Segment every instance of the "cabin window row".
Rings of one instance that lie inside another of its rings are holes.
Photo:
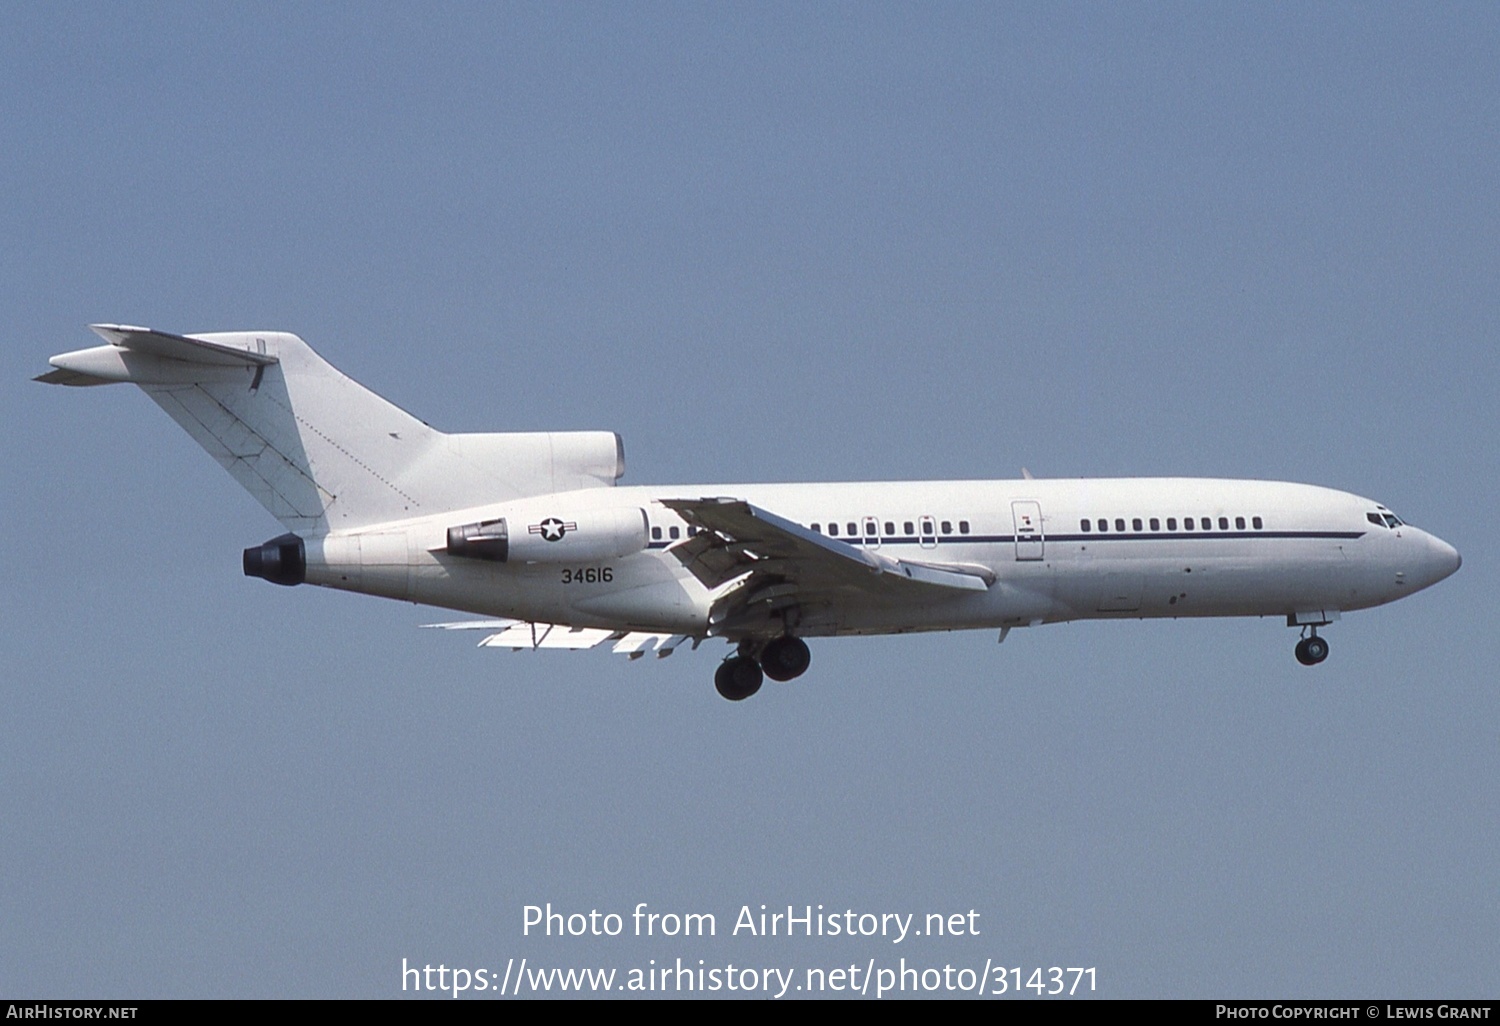
[[[886,521],[882,524],[872,519],[867,519],[862,531],[858,522],[850,521],[844,523],[830,522],[826,523],[826,534],[831,537],[880,537],[893,538],[903,536],[918,537],[917,523],[910,521],[901,522],[901,533],[897,532],[897,521]],[[944,520],[939,523],[924,517],[921,523],[921,535],[939,534],[947,536],[955,533],[954,521]],[[968,535],[971,531],[970,521],[960,519],[957,523],[957,534]],[[824,526],[818,521],[809,525],[813,532],[824,533]],[[882,526],[885,534],[879,533]]]
[[[684,529],[677,526],[671,526],[666,529],[666,537],[672,540],[680,539],[685,529],[686,537],[692,537],[700,533],[700,528],[693,526],[689,526]],[[652,540],[662,540],[664,536],[664,529],[660,526],[652,526],[651,531]]]
[[[1136,517],[1131,519],[1121,518],[1092,520],[1085,518],[1080,520],[1080,530],[1084,533],[1107,533],[1111,531],[1118,533],[1151,531],[1160,532],[1163,528],[1163,518],[1153,517],[1145,519]],[[1182,531],[1212,531],[1216,529],[1213,517],[1187,517],[1182,519]],[[1233,529],[1242,531],[1247,529],[1247,518],[1243,516],[1230,517],[1220,516],[1217,520],[1217,530],[1226,531]],[[1249,529],[1263,530],[1263,519],[1259,516],[1249,517]],[[1178,531],[1178,518],[1167,517],[1165,521],[1165,531]]]
[[[886,521],[881,525],[874,521],[867,521],[862,533],[858,522],[851,521],[841,525],[835,522],[827,522],[827,534],[831,537],[880,537],[879,528],[883,526],[886,538],[898,537],[895,521]],[[676,525],[665,528],[658,526],[651,526],[651,536],[653,540],[678,540],[685,535],[690,538],[701,532],[699,527],[693,526],[682,528]],[[948,536],[953,535],[955,530],[954,521],[944,520],[939,523],[924,518],[921,525],[923,536],[937,534]],[[905,536],[918,537],[917,524],[912,521],[903,521],[901,525]],[[957,534],[966,535],[971,533],[970,521],[960,519],[957,523]],[[822,524],[812,523],[809,528],[816,533],[823,533]]]

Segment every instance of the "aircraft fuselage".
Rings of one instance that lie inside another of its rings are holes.
[[[690,525],[660,500],[725,495],[739,497],[851,547],[906,560],[983,568],[994,576],[988,589],[935,596],[916,604],[847,590],[837,603],[798,608],[796,630],[803,637],[1015,626],[1072,620],[1121,617],[1302,616],[1307,623],[1326,622],[1344,612],[1384,604],[1430,585],[1458,569],[1458,552],[1434,536],[1398,521],[1375,501],[1327,488],[1281,482],[1168,478],[622,487],[581,490],[309,539],[307,582],[494,616],[585,626],[707,635],[715,591],[699,583],[667,549],[689,539]],[[516,524],[574,523],[594,510],[642,510],[647,538],[642,550],[616,557],[569,556],[567,531],[544,561],[490,562],[453,556],[444,551],[445,531],[459,522],[506,517]]]
[[[738,644],[714,675],[719,693],[738,701],[756,692],[764,676],[786,681],[806,672],[811,659],[805,637],[987,628],[1098,618],[1277,616],[1304,630],[1295,655],[1307,666],[1324,661],[1329,647],[1316,631],[1345,612],[1390,602],[1446,578],[1461,565],[1457,551],[1370,500],[1329,488],[1265,481],[1164,478],[622,487],[624,444],[612,431],[444,434],[338,372],[295,335],[282,332],[231,332],[182,336],[129,325],[94,325],[106,345],[55,355],[41,382],[80,387],[130,382],[139,386],[281,523],[287,533],[243,552],[245,574],[280,584],[308,583],[504,618],[434,626],[486,630],[485,647],[586,648],[607,642],[632,658],[715,636]]]

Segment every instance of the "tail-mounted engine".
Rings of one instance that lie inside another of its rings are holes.
[[[243,571],[246,576],[261,578],[276,584],[291,586],[303,583],[306,579],[307,566],[305,545],[302,538],[294,534],[288,533],[255,547],[243,549]]]
[[[502,517],[477,523],[448,528],[446,550],[451,555],[501,562],[508,561],[509,545],[506,520]]]
[[[517,517],[504,517],[448,528],[446,550],[449,555],[500,562],[525,563],[570,562],[619,558],[641,551],[647,547],[647,523],[645,511],[639,508],[609,508]]]

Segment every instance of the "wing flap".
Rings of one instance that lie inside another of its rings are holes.
[[[665,658],[691,638],[687,635],[588,628],[502,619],[498,620],[471,620],[421,625],[427,628],[450,630],[481,630],[489,632],[479,643],[479,647],[507,648],[513,651],[547,649],[584,650],[612,642],[612,652],[625,655],[632,660],[640,658],[648,651],[654,650],[658,658]]]
[[[898,568],[908,579],[939,586],[974,591],[986,591],[995,581],[995,574],[987,568],[958,564],[944,565],[913,561],[897,560]]]
[[[499,633],[493,634],[481,640],[480,646],[518,649],[568,649],[579,650],[592,648],[614,637],[619,637],[618,633],[606,629],[570,627],[565,625],[542,624],[523,622],[512,625]]]

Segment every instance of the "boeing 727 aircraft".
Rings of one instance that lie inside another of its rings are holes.
[[[719,637],[735,646],[714,675],[719,694],[736,701],[756,693],[764,677],[790,681],[810,666],[806,638],[979,628],[999,629],[1094,618],[1277,616],[1302,632],[1295,655],[1306,666],[1324,661],[1329,645],[1317,631],[1347,612],[1388,603],[1443,580],[1461,566],[1458,551],[1370,500],[1319,486],[1250,480],[1168,479],[1033,480],[626,487],[621,439],[611,432],[442,434],[338,372],[295,335],[268,331],[180,336],[122,325],[94,325],[105,345],[55,356],[41,382],[79,386],[126,382],[140,386],[284,526],[287,533],[243,552],[243,573],[281,585],[311,584],[433,605],[498,618],[433,626],[484,631],[483,645],[507,648],[587,648],[606,643],[633,657]]]

